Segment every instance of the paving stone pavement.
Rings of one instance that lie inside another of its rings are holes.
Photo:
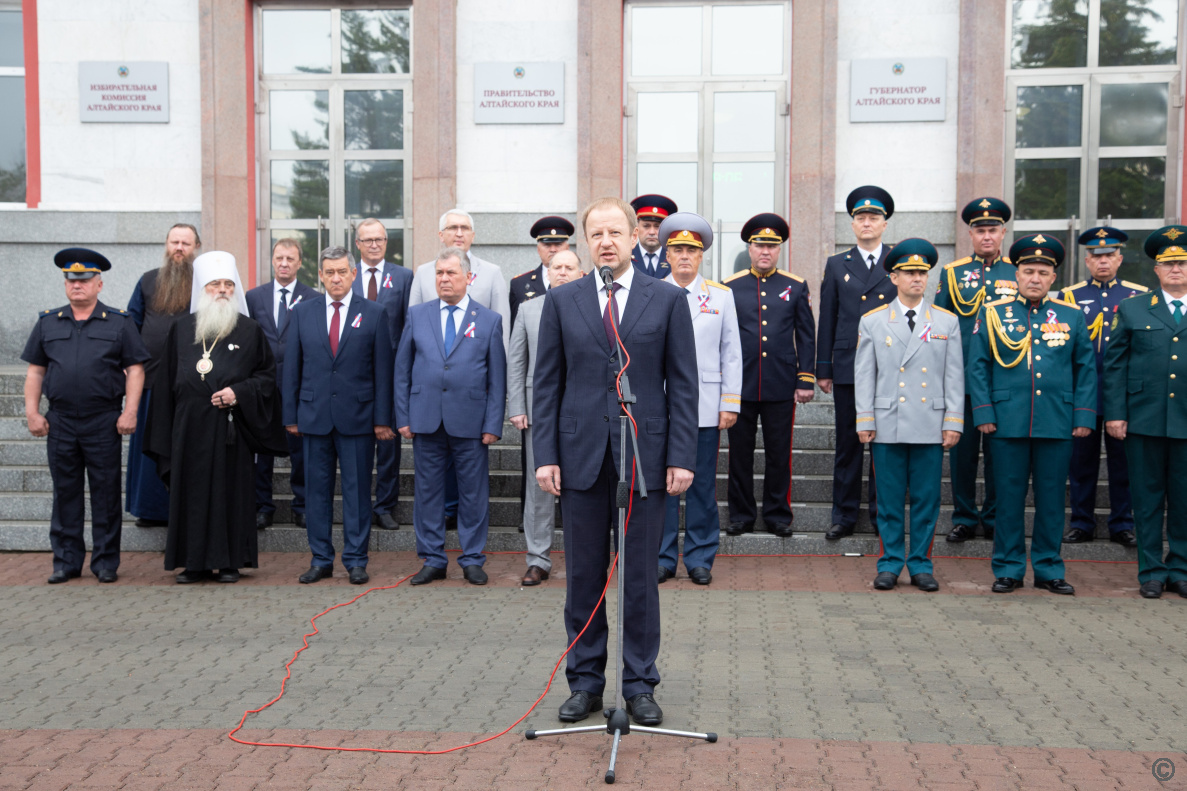
[[[937,560],[942,593],[928,596],[908,587],[887,593],[872,592],[873,558],[724,558],[717,560],[714,585],[703,589],[682,577],[661,587],[664,629],[658,696],[669,728],[718,731],[718,745],[636,734],[624,739],[617,785],[654,788],[973,788],[1187,788],[1187,662],[1187,602],[1175,596],[1152,602],[1135,597],[1135,564],[1073,564],[1068,573],[1081,595],[1061,598],[1030,588],[1008,596],[989,595],[985,560]],[[126,554],[116,585],[98,585],[91,576],[60,586],[44,585],[50,559],[42,553],[0,554],[0,605],[5,612],[0,667],[0,789],[460,788],[555,789],[601,785],[610,738],[596,734],[525,741],[523,729],[556,727],[555,710],[568,694],[562,671],[537,711],[499,741],[443,756],[384,755],[241,746],[224,737],[245,711],[271,699],[312,615],[363,592],[339,577],[309,587],[293,584],[306,559],[289,553],[269,554],[239,585],[176,586],[154,553]],[[561,616],[564,594],[563,555],[551,580],[536,589],[521,589],[522,555],[490,557],[491,586],[468,586],[454,567],[444,584],[376,590],[318,620],[321,630],[295,664],[284,699],[250,720],[241,735],[251,740],[442,750],[496,733],[514,722],[539,696],[565,642]],[[372,585],[389,585],[420,567],[411,553],[384,553],[371,558]],[[1151,771],[1159,758],[1174,761],[1180,774],[1162,783]]]

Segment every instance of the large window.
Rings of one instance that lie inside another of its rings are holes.
[[[1086,228],[1106,222],[1129,233],[1121,277],[1149,284],[1153,279],[1150,262],[1142,260],[1141,245],[1148,232],[1175,218],[1176,204],[1179,75],[1178,34],[1182,0],[1013,0],[1006,100],[1012,112],[1006,133],[1012,178],[1007,179],[1007,199],[1014,208],[1014,233],[1041,231],[1059,237],[1073,254],[1075,237]],[[1073,265],[1061,267],[1060,286],[1086,278],[1079,255]]]
[[[684,5],[632,3],[626,7],[627,148],[626,181],[628,196],[652,192],[670,196],[681,210],[698,212],[721,233],[702,270],[707,277],[719,278],[749,265],[744,246],[738,235],[744,222],[757,213],[773,211],[785,216],[788,198],[787,162],[789,139],[787,123],[790,58],[790,9],[786,3],[735,2]]]
[[[25,71],[24,60],[22,14],[18,8],[0,2],[0,107],[3,111],[0,115],[0,203],[25,203],[26,197]]]
[[[411,49],[411,9],[404,7],[293,8],[268,5],[257,11],[259,89],[257,110],[260,152],[260,257],[262,279],[268,279],[270,245],[281,236],[300,240],[304,261],[300,279],[315,286],[317,253],[329,245],[345,245],[357,259],[353,236],[357,222],[366,217],[381,219],[388,231],[387,261],[403,264],[405,228],[409,227],[409,191],[405,186],[410,145]]]

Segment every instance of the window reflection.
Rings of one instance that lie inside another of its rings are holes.
[[[1018,159],[1015,164],[1015,218],[1020,220],[1062,218],[1080,214],[1080,159]]]
[[[1072,147],[1081,146],[1083,87],[1078,85],[1059,86],[1025,86],[1017,88],[1016,115],[1016,148]]]
[[[1101,0],[1100,19],[1099,66],[1112,66],[1166,65],[1175,63],[1178,25],[1178,0]]]
[[[345,204],[346,216],[352,218],[374,217],[403,218],[403,162],[398,160],[346,160],[345,165]]]
[[[263,38],[263,69],[266,74],[322,74],[331,72],[331,12],[327,10],[276,10],[262,12]]]
[[[638,114],[637,151],[641,153],[697,153],[699,141],[699,94],[692,92],[673,92],[669,93],[637,93]]]
[[[1098,213],[1102,216],[1111,216],[1115,218],[1150,219],[1165,217],[1165,157],[1133,157],[1129,158],[1103,158],[1099,160]]]
[[[712,15],[712,71],[714,75],[756,75],[779,74],[783,73],[783,46],[784,40],[783,9],[781,5],[728,6],[714,5]]]
[[[329,216],[329,163],[325,160],[272,160],[270,172],[271,192],[271,219],[312,219]]]
[[[775,92],[758,92],[736,93],[719,92],[714,95],[714,152],[768,152],[775,150]]]
[[[25,102],[24,87],[25,77],[0,77],[0,107],[5,110],[0,116],[0,202],[24,202],[26,198]]]
[[[377,90],[372,91],[344,91],[344,104],[345,148],[350,150],[403,149],[403,90]]]
[[[1165,145],[1168,115],[1168,86],[1164,83],[1131,84],[1106,84],[1101,86],[1100,125],[1101,133],[1100,146],[1120,146]]]
[[[733,162],[720,163],[713,164],[713,221],[742,222],[759,213],[770,210],[774,203],[774,162],[741,163]]]
[[[269,129],[270,147],[274,150],[311,150],[328,148],[328,91],[291,91],[271,90],[269,94]]]
[[[1154,272],[1152,259],[1146,258],[1143,253],[1142,246],[1150,230],[1127,230],[1129,239],[1122,248],[1123,260],[1116,277],[1153,288],[1159,288],[1159,282]]]
[[[1088,33],[1087,26],[1088,0],[1014,0],[1011,60],[1012,68],[1061,68],[1086,66]]]
[[[0,67],[24,68],[22,12],[14,10],[0,11]]]
[[[341,37],[342,59],[341,68],[343,73],[408,73],[410,68],[409,25],[409,12],[405,9],[390,9],[386,10],[342,10],[341,15]]]
[[[656,193],[665,195],[673,200],[682,211],[698,212],[698,164],[693,162],[686,163],[638,163],[636,171],[638,194]]]
[[[701,52],[702,30],[702,9],[698,7],[676,7],[657,8],[632,7],[631,71],[633,76],[699,76],[702,72]]]

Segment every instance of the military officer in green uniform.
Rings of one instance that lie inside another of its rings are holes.
[[[935,304],[956,313],[960,322],[965,359],[966,383],[965,426],[972,426],[971,389],[968,385],[969,352],[975,321],[984,302],[1014,296],[1017,292],[1014,268],[1001,254],[1001,247],[1012,212],[1005,202],[993,197],[981,197],[969,202],[962,211],[962,219],[968,226],[974,254],[946,265],[941,273]],[[950,453],[950,474],[954,500],[953,527],[945,539],[949,542],[962,542],[975,536],[978,524],[982,526],[984,538],[992,539],[994,534],[996,497],[991,445],[984,441],[985,490],[982,508],[978,510],[976,502],[976,474],[983,441],[979,431],[966,430]]]
[[[1187,321],[1183,321],[1187,298],[1187,226],[1172,225],[1153,232],[1143,245],[1147,255],[1155,260],[1155,272],[1162,287],[1150,294],[1140,294],[1122,302],[1115,315],[1103,364],[1105,427],[1109,435],[1125,441],[1138,549],[1138,575],[1142,597],[1159,598],[1164,588],[1187,598],[1187,490],[1172,477],[1172,471],[1187,469],[1187,389],[1180,380],[1187,380]],[[1169,549],[1163,557],[1163,526],[1164,512]]]
[[[1065,254],[1061,242],[1039,233],[1020,237],[1010,248],[1010,258],[1015,264],[1018,295],[985,303],[973,328],[966,375],[971,394],[973,422],[979,432],[985,434],[992,449],[992,472],[997,484],[998,503],[992,562],[994,592],[1005,593],[1021,587],[1026,568],[1025,501],[1033,477],[1035,513],[1030,554],[1035,586],[1058,594],[1074,595],[1074,589],[1066,580],[1060,552],[1064,523],[1064,502],[1074,437],[1088,436],[1096,421],[1097,387],[1095,357],[1086,324],[1078,306],[1048,297]]]

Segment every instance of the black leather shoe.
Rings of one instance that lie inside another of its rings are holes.
[[[75,571],[55,570],[47,580],[47,584],[59,584],[67,582],[70,579],[81,577],[81,571]]]
[[[256,515],[256,526],[259,530],[273,525],[274,521],[273,513],[269,512],[259,511]]]
[[[1166,590],[1170,592],[1176,593],[1183,598],[1187,598],[1187,580],[1180,580],[1178,581],[1168,582],[1166,585]]]
[[[457,531],[457,515],[451,516],[446,516],[445,521],[445,529],[448,531]]]
[[[210,572],[203,570],[188,570],[188,569],[177,574],[175,579],[177,584],[194,584],[211,578]]]
[[[1124,546],[1130,548],[1136,548],[1138,545],[1134,530],[1123,530],[1110,535],[1110,541]]]
[[[299,582],[303,584],[308,584],[315,583],[324,578],[328,578],[332,576],[333,571],[332,567],[325,567],[311,566],[309,570],[299,576]]]
[[[168,523],[162,520],[156,520],[141,518],[135,520],[135,526],[143,528],[158,527],[166,527]]]
[[[587,718],[592,711],[603,708],[603,697],[584,691],[576,691],[560,707],[558,713],[558,719],[562,722],[572,723],[581,721]]]
[[[527,587],[536,586],[540,585],[542,581],[549,579],[550,572],[539,566],[531,565],[527,569],[521,581],[521,585]]]
[[[300,512],[293,513],[293,523],[296,527],[303,528],[306,526],[305,514]]]
[[[960,524],[954,525],[946,538],[947,543],[960,543],[976,537],[976,526]]]
[[[770,532],[777,537],[785,538],[793,535],[793,530],[791,524],[774,524],[769,527]]]
[[[844,537],[851,536],[853,533],[853,527],[848,527],[838,524],[833,524],[825,536],[826,540],[834,541]]]
[[[1142,584],[1139,591],[1141,596],[1148,599],[1160,599],[1165,585],[1161,581],[1155,580],[1151,580]]]
[[[485,585],[488,581],[488,575],[480,565],[475,564],[463,567],[463,575],[466,581],[474,585]]]
[[[373,520],[374,524],[385,530],[399,530],[399,525],[390,513],[374,514]]]
[[[661,584],[676,576],[676,572],[667,568],[659,564],[657,574],[657,582]]]
[[[368,573],[364,567],[353,567],[353,568],[348,569],[349,583],[353,585],[359,585],[367,583],[370,578]]]
[[[875,589],[880,590],[892,590],[897,584],[898,575],[888,572],[879,572],[876,576],[873,584]]]
[[[702,585],[709,585],[712,580],[712,575],[709,568],[704,567],[691,568],[688,573],[689,577],[695,584]]]
[[[1000,578],[996,578],[991,589],[995,593],[1008,593],[1013,591],[1018,588],[1022,587],[1022,580],[1005,577]]]
[[[654,699],[652,693],[639,693],[626,701],[626,709],[636,724],[643,726],[657,726],[663,723],[663,714],[661,709]]]
[[[1062,579],[1052,579],[1054,580],[1042,581],[1035,580],[1033,585],[1037,588],[1041,588],[1053,593],[1061,595],[1075,595],[1075,588]]]
[[[934,592],[939,590],[939,586],[933,575],[929,573],[922,573],[911,576],[911,584],[925,592]]]
[[[95,575],[100,583],[115,583],[118,579],[118,572],[114,569],[101,569]]]
[[[1075,527],[1071,527],[1066,532],[1063,538],[1063,542],[1075,544],[1092,542],[1094,539],[1094,533],[1085,529]]]
[[[730,536],[738,536],[747,533],[753,533],[753,524],[739,523],[730,523],[726,530],[726,534]]]
[[[995,532],[995,527],[982,525],[982,529],[983,535],[986,540],[993,541]]]
[[[446,579],[446,570],[430,566],[426,564],[422,568],[415,576],[410,579],[409,583],[415,586],[427,584],[435,580]]]
[[[220,569],[215,579],[219,582],[231,584],[236,583],[240,580],[240,572],[236,569]]]

